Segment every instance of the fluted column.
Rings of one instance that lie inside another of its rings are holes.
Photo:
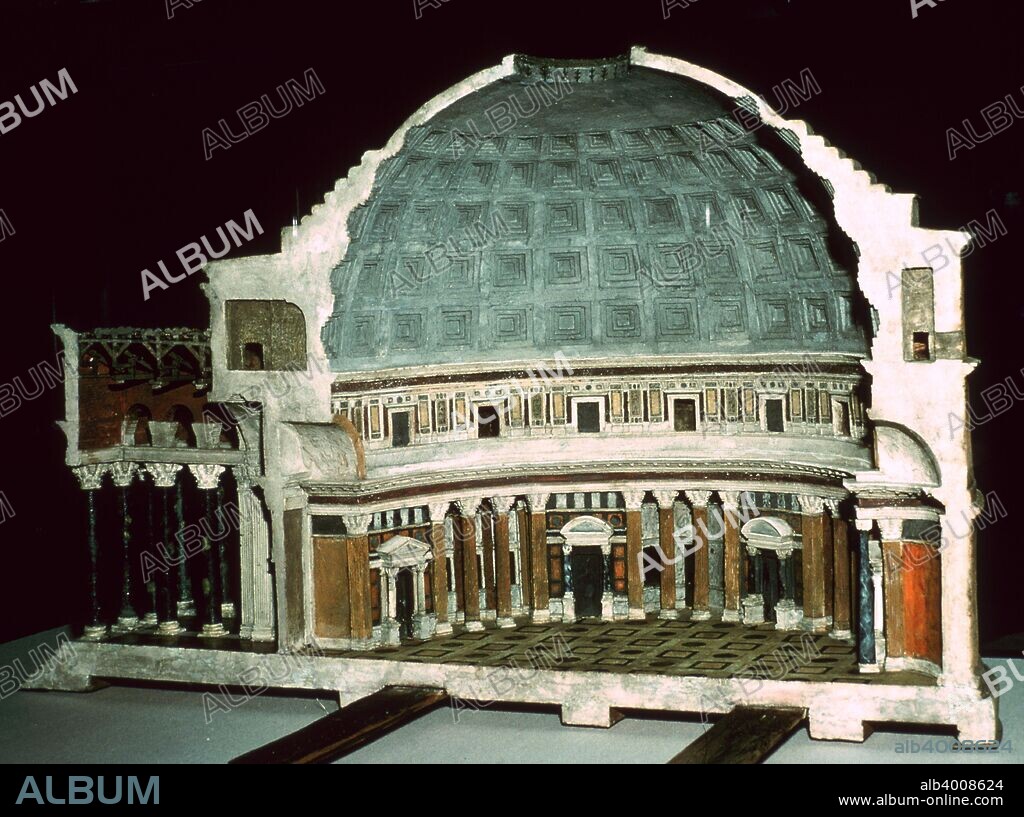
[[[629,619],[641,620],[645,618],[643,602],[644,576],[641,565],[642,541],[642,522],[641,511],[645,492],[641,490],[622,491],[626,511],[626,561],[628,612]]]
[[[262,503],[254,490],[255,474],[243,468],[235,468],[238,491],[240,526],[239,532],[240,588],[240,609],[238,613],[241,638],[266,641],[274,638],[276,626],[274,614],[273,575],[268,524]]]
[[[827,520],[824,514],[824,500],[820,497],[801,494],[799,498],[802,515],[802,543],[803,603],[804,617],[810,627],[817,632],[828,626],[825,586],[826,582],[824,550],[825,546],[824,531]]]
[[[741,580],[742,560],[738,514],[740,494],[736,492],[719,491],[724,519],[723,551],[724,593],[724,606],[722,620],[729,622],[739,622],[741,617]]]
[[[462,539],[465,627],[471,631],[479,631],[484,629],[481,619],[480,609],[479,578],[476,541],[477,511],[480,504],[480,497],[459,499],[457,503],[460,513],[457,535]]]
[[[219,550],[209,534],[210,529],[217,514],[218,492],[221,476],[224,472],[224,466],[208,464],[197,465],[193,464],[188,467],[196,479],[199,490],[202,494],[206,526],[201,525],[203,537],[203,551],[205,555],[205,580],[203,584],[203,622],[201,635],[205,637],[218,637],[226,635],[227,631],[223,625],[221,605],[221,582]]]
[[[132,521],[129,500],[129,488],[138,471],[137,464],[118,462],[110,465],[112,481],[119,491],[122,526],[122,583],[121,606],[117,621],[118,629],[130,630],[136,628],[140,623],[133,604],[133,584],[131,550],[132,538]]]
[[[532,600],[533,606],[532,621],[540,623],[550,621],[549,597],[549,584],[546,506],[549,497],[548,493],[535,493],[528,496],[530,511],[530,558],[532,569]]]
[[[662,570],[660,576],[660,608],[659,619],[678,619],[678,611],[676,605],[676,573],[675,521],[674,506],[678,491],[672,490],[657,490],[652,493],[658,505],[659,531],[659,544],[661,552]]]
[[[883,602],[880,606],[876,595],[876,613],[881,605],[884,614],[881,624],[876,618],[876,645],[878,641],[877,631],[881,630],[884,635],[884,650],[878,658],[879,663],[884,663],[886,656],[901,657],[905,655],[905,628],[903,604],[904,594],[903,590],[904,572],[901,568],[903,563],[902,540],[902,519],[896,518],[876,519],[881,539],[879,546],[880,556],[879,577],[872,576],[876,583],[876,593],[881,582]],[[876,568],[873,563],[873,575]]]
[[[496,615],[497,596],[494,558],[495,554],[494,535],[493,527],[494,523],[492,515],[487,507],[482,505],[478,518],[480,526],[483,575],[482,580],[482,617],[489,620]]]
[[[833,567],[833,626],[830,634],[834,638],[843,640],[852,638],[851,589],[851,558],[848,539],[848,524],[841,514],[838,501],[830,501],[828,505],[832,521]]]
[[[706,620],[710,618],[710,559],[708,537],[708,508],[711,492],[704,490],[687,490],[685,494],[692,507],[692,520],[694,560],[693,620]]]
[[[857,639],[858,664],[862,672],[879,672],[876,655],[874,613],[875,607],[873,574],[870,562],[870,533],[872,526],[872,520],[859,518],[855,520],[858,533],[858,587],[859,593],[857,623],[858,628]]]
[[[174,503],[178,472],[183,468],[180,464],[168,463],[150,463],[146,466],[148,472],[152,475],[160,509],[160,517],[162,525],[162,556],[167,567],[158,573],[157,584],[157,633],[163,635],[175,635],[182,632],[183,628],[178,621],[178,613],[175,582],[178,560],[186,558],[179,553],[179,543],[176,535]]]
[[[510,545],[509,536],[510,512],[516,498],[508,496],[495,496],[490,499],[495,515],[495,528],[494,559],[496,579],[496,597],[497,627],[510,628],[516,626],[512,616]]]
[[[447,574],[447,558],[445,534],[445,518],[450,502],[435,502],[428,505],[431,523],[430,538],[433,556],[432,579],[432,591],[436,621],[435,635],[447,635],[452,633],[452,626],[449,620]]]
[[[89,579],[89,605],[87,621],[84,627],[83,638],[97,640],[107,635],[108,627],[103,621],[99,597],[98,562],[99,544],[97,499],[107,468],[102,465],[87,465],[74,468],[73,471],[86,495],[87,513],[87,542],[90,568]]]
[[[365,648],[371,645],[373,633],[370,579],[368,531],[371,515],[363,513],[342,514],[346,532],[346,553],[349,581],[347,591],[349,596],[351,640],[355,648]],[[382,598],[382,604],[388,600]]]

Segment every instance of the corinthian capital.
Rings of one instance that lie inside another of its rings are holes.
[[[114,462],[109,465],[112,480],[114,485],[120,488],[126,488],[130,486],[139,470],[137,464],[128,462]]]
[[[686,490],[684,494],[694,508],[706,508],[709,503],[711,491],[705,490]]]
[[[106,465],[96,464],[94,465],[86,465],[75,467],[72,470],[79,482],[83,490],[91,491],[101,489],[103,477],[107,470]]]
[[[350,514],[341,514],[348,536],[359,536],[366,535],[368,531],[371,517],[369,513],[354,513]]]
[[[799,500],[802,513],[806,515],[819,515],[823,512],[825,505],[825,500],[821,497],[810,495],[800,495]]]
[[[201,490],[212,490],[218,487],[221,474],[225,471],[225,467],[217,464],[191,464],[188,467],[196,479],[198,486]]]
[[[182,465],[175,463],[146,463],[146,469],[153,477],[155,486],[161,488],[171,488],[175,486],[177,474],[181,470]]]

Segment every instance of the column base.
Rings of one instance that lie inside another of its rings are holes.
[[[481,620],[467,620],[465,623],[465,627],[467,631],[472,632],[477,632],[484,631],[485,627]]]
[[[711,619],[711,614],[710,610],[702,610],[694,609],[691,616],[691,620],[696,621],[706,621]]]
[[[729,609],[727,608],[722,611],[722,622],[739,623],[741,620],[741,615],[740,610]]]
[[[440,636],[451,635],[453,632],[453,628],[451,623],[447,621],[443,621],[438,623],[435,630],[435,636]]]
[[[742,622],[745,624],[756,625],[764,623],[764,603],[762,595],[758,594],[749,594],[742,599]]]
[[[858,664],[858,671],[862,673],[879,673],[881,669],[878,664]]]
[[[223,624],[218,622],[211,624],[207,623],[202,625],[202,630],[200,633],[200,637],[222,637],[229,634]]]
[[[361,651],[368,651],[380,646],[373,638],[359,638],[350,640],[350,649]]]
[[[496,611],[492,609],[486,609],[481,611],[481,620],[486,621],[495,621],[497,617]]]
[[[849,641],[853,639],[853,635],[852,630],[846,629],[834,629],[829,633],[829,637],[839,640]]]
[[[143,626],[156,626],[158,623],[158,618],[156,612],[152,612],[144,615],[141,624]]]
[[[433,614],[422,614],[413,618],[413,636],[424,641],[432,637],[436,631],[436,616]]]
[[[628,620],[641,621],[646,620],[646,614],[643,609],[629,608],[627,618]]]
[[[516,624],[514,620],[510,617],[498,617],[496,620],[497,627],[503,629],[508,629],[515,628]]]
[[[659,610],[658,618],[662,620],[678,620],[680,617],[680,611],[675,608],[668,608]]]
[[[385,621],[381,628],[380,632],[381,644],[396,646],[401,643],[400,632],[400,627],[396,621]]]
[[[131,631],[136,629],[139,625],[139,619],[133,615],[132,617],[122,615],[118,618],[116,623],[112,629],[124,631]]]
[[[778,602],[775,607],[776,619],[776,630],[793,630],[800,629],[803,625],[804,619],[802,610],[796,607],[795,603],[791,600],[783,600]]]
[[[803,620],[805,628],[817,633],[826,633],[831,625],[831,617],[815,617],[813,618],[804,618]]]
[[[88,625],[84,627],[82,638],[86,640],[99,640],[106,637],[108,633],[108,626],[104,624],[102,625]]]
[[[551,620],[551,614],[549,609],[546,608],[538,610],[534,610],[531,617],[533,623],[549,623]]]
[[[160,622],[157,627],[157,635],[172,636],[177,635],[185,631],[185,628],[176,620]]]
[[[272,641],[276,637],[273,628],[250,626],[243,626],[240,630],[239,637],[244,640],[263,641]]]

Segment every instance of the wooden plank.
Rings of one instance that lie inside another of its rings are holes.
[[[714,724],[715,725],[668,762],[672,765],[691,764],[754,764],[763,762],[805,719],[805,709],[737,707]]]
[[[447,699],[445,692],[439,689],[403,687],[396,686],[386,688],[323,718],[298,731],[231,760],[230,764],[311,764],[328,763],[350,753],[389,732],[416,719]]]

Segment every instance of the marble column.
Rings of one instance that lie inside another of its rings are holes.
[[[381,639],[384,644],[397,645],[401,643],[401,626],[397,619],[397,578],[398,568],[381,568],[381,600],[382,608]]]
[[[802,543],[803,605],[804,617],[809,627],[815,631],[821,631],[827,628],[829,621],[827,613],[825,585],[827,580],[831,585],[831,576],[826,576],[824,552],[825,545],[824,528],[828,521],[824,514],[824,498],[802,494],[799,498],[802,515]]]
[[[708,620],[710,616],[710,558],[708,536],[708,508],[711,492],[706,490],[686,490],[685,495],[692,507],[692,521],[694,560],[694,580],[692,620]]]
[[[801,627],[803,619],[803,611],[796,606],[795,599],[795,566],[792,558],[793,550],[786,548],[781,548],[777,552],[781,593],[775,608],[776,620],[776,628],[780,630],[795,630]]]
[[[515,497],[505,496],[495,496],[490,499],[495,515],[494,559],[496,579],[496,623],[499,628],[510,628],[515,626],[512,613],[510,546],[509,536],[510,522],[510,512],[515,501]]]
[[[851,557],[848,539],[848,524],[841,514],[838,501],[830,501],[829,508],[832,521],[833,565],[833,626],[830,636],[840,640],[852,639],[851,584]]]
[[[342,514],[346,532],[346,553],[349,581],[348,591],[350,612],[350,636],[354,649],[365,649],[372,646],[373,638],[373,620],[371,602],[368,531],[370,522],[370,515],[364,513]],[[381,598],[382,606],[387,599]]]
[[[739,524],[739,492],[719,491],[724,519],[723,551],[724,575],[724,606],[722,620],[728,622],[739,622],[741,617],[741,579],[742,561]]]
[[[742,620],[744,624],[756,625],[764,623],[763,568],[763,558],[759,549],[747,546],[747,560],[749,568],[749,575],[747,591],[742,600]]]
[[[645,492],[641,490],[625,490],[622,494],[626,509],[626,564],[628,611],[628,619],[645,620],[643,600],[644,578],[641,559],[642,547],[642,520],[641,513]]]
[[[658,506],[660,560],[664,564],[660,576],[660,606],[659,619],[678,619],[678,612],[676,604],[676,572],[675,517],[674,507],[678,491],[672,490],[658,490],[652,492]]]
[[[878,672],[879,668],[876,658],[875,631],[874,615],[875,611],[875,592],[872,568],[870,562],[871,555],[870,534],[873,520],[859,518],[855,520],[858,533],[858,588],[859,592],[857,618],[857,642],[858,664],[862,672]]]
[[[477,549],[477,541],[476,530],[479,523],[477,513],[481,500],[477,497],[456,500],[460,513],[456,534],[461,537],[462,544],[465,624],[467,631],[480,631],[484,629],[481,619]]]
[[[209,534],[213,522],[217,515],[218,490],[221,476],[225,470],[223,465],[205,464],[198,465],[192,464],[189,468],[196,480],[203,498],[204,514],[207,526],[201,526],[203,537],[203,550],[205,557],[205,580],[203,584],[203,621],[201,637],[220,637],[228,634],[222,619],[221,598],[220,549]]]
[[[162,520],[158,530],[157,520],[157,505],[159,498],[155,489],[155,484],[151,486],[145,479],[145,475],[149,473],[147,466],[140,466],[140,487],[146,513],[146,540],[150,557],[156,556],[152,551],[159,544],[158,537],[162,536]],[[143,566],[142,575],[143,588],[145,592],[146,611],[142,618],[141,625],[147,627],[156,627],[159,622],[158,609],[158,592],[156,576],[150,574],[147,581],[147,571]]]
[[[162,557],[166,558],[165,569],[157,574],[157,634],[171,636],[176,635],[184,630],[179,622],[175,582],[178,560],[186,558],[179,550],[179,543],[176,536],[176,517],[174,507],[178,473],[183,466],[173,463],[148,463],[146,469],[152,475],[159,502],[162,525]]]
[[[450,502],[435,502],[428,505],[431,525],[430,539],[433,556],[432,579],[432,591],[436,621],[435,635],[448,635],[452,633],[452,625],[449,619],[447,575],[447,558],[445,528],[445,518]]]
[[[546,492],[528,495],[530,510],[530,558],[532,569],[532,589],[531,593],[533,605],[532,620],[537,623],[550,622],[548,556],[546,506],[549,496]]]
[[[98,513],[97,500],[107,468],[102,465],[86,465],[73,468],[73,471],[86,495],[87,515],[87,541],[89,557],[89,608],[86,623],[84,627],[83,638],[96,641],[107,635],[108,626],[103,622],[99,596],[98,560],[99,550]]]
[[[134,596],[131,546],[132,542],[132,521],[129,500],[129,489],[139,469],[135,463],[116,462],[111,464],[110,470],[113,483],[118,488],[121,512],[122,530],[122,583],[121,606],[116,625],[119,630],[134,630],[140,623],[134,607],[133,595]]]
[[[182,558],[178,564],[177,587],[178,591],[177,610],[179,616],[192,616],[196,613],[192,591],[191,570],[192,565],[189,558]],[[185,533],[186,527],[186,508],[185,503],[186,483],[179,477],[174,507],[175,517],[175,538]]]

